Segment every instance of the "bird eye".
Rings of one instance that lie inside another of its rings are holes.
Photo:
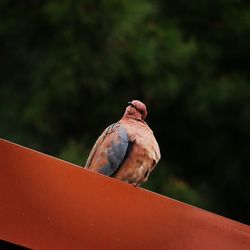
[[[131,107],[136,108],[136,106],[131,102],[128,103]]]

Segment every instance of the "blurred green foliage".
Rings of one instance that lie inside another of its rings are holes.
[[[176,1],[160,0],[116,1],[112,0],[98,1],[91,0],[25,1],[1,0],[0,5],[1,18],[0,27],[1,80],[0,85],[0,136],[13,141],[78,164],[83,165],[90,150],[97,137],[107,125],[120,119],[128,100],[139,99],[147,103],[149,114],[147,121],[154,131],[161,147],[162,159],[144,187],[246,223],[250,222],[250,79],[249,71],[250,43],[250,4],[243,0],[232,0]]]

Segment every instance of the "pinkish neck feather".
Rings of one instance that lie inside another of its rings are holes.
[[[125,112],[123,116],[123,119],[132,119],[139,120],[143,121],[142,116],[140,113],[141,112],[139,112],[134,109],[130,107],[127,107]]]

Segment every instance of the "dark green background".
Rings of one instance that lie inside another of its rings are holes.
[[[97,137],[107,125],[120,119],[129,100],[139,99],[146,103],[149,113],[147,121],[154,131],[161,148],[162,159],[144,187],[237,220],[249,224],[250,218],[250,78],[249,70],[250,46],[250,9],[249,1],[239,0],[204,0],[200,1],[168,0],[123,0],[74,0],[69,1],[32,0],[26,1],[0,0],[0,64],[1,68],[0,83],[0,136],[15,142],[75,163],[83,165],[89,152]]]

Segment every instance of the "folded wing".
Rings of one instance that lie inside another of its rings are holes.
[[[119,123],[115,123],[108,127],[98,139],[95,144],[90,154],[86,163],[86,168],[96,171],[100,173],[108,176],[112,176],[118,169],[125,159],[129,150],[130,143],[128,135],[124,127],[122,127]]]

